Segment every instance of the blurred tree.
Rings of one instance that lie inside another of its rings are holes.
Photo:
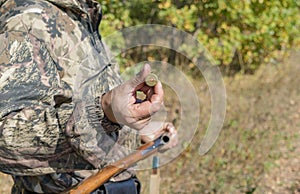
[[[206,47],[215,60],[218,65],[228,73],[242,72],[243,73],[252,73],[258,68],[260,64],[273,62],[282,59],[291,47],[300,45],[300,1],[296,0],[209,0],[167,0],[163,1],[151,0],[134,0],[130,1],[122,0],[108,0],[102,2],[104,18],[100,26],[101,34],[105,36],[115,31],[123,28],[140,24],[161,24],[175,27],[191,34],[202,44]],[[170,51],[164,51],[159,54],[168,56],[174,55],[172,62],[179,66],[179,62],[186,62],[180,64],[190,64],[189,60],[183,60],[181,55],[175,55]],[[182,68],[189,68],[193,71],[194,65],[190,65]]]

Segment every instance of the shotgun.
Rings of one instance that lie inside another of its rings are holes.
[[[89,194],[96,189],[102,185],[115,175],[125,170],[129,167],[146,158],[158,151],[161,147],[169,142],[170,138],[166,135],[162,135],[162,136],[155,140],[151,142],[149,142],[145,144],[140,147],[135,151],[122,159],[119,160],[114,163],[109,165],[102,169],[97,173],[96,174],[89,177],[75,188],[70,190],[68,194]]]

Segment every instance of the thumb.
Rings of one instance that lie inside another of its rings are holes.
[[[130,85],[133,87],[135,87],[145,81],[146,76],[151,73],[151,69],[150,65],[146,63],[138,74],[133,78],[129,81]]]

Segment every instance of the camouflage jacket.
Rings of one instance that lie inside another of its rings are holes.
[[[38,175],[56,172],[69,172],[75,170],[101,168],[127,154],[116,141],[120,141],[132,148],[136,146],[133,133],[128,133],[128,144],[119,138],[120,134],[120,126],[109,121],[105,116],[102,110],[100,101],[103,94],[120,83],[119,76],[115,70],[114,64],[108,56],[98,32],[98,27],[101,17],[101,9],[97,2],[90,0],[0,0],[0,142],[0,171],[17,175]]]

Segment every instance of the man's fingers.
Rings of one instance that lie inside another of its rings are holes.
[[[167,133],[168,137],[169,135],[170,141],[166,146],[166,148],[172,148],[176,146],[178,142],[178,138],[177,131],[172,123],[165,123],[165,128],[164,128]]]
[[[163,102],[164,94],[163,88],[161,83],[159,80],[158,83],[154,86],[153,91],[154,92],[150,99],[151,102],[154,103],[161,103]]]
[[[132,117],[138,117],[136,118],[142,117],[149,116],[149,117],[161,109],[163,103],[162,102],[158,97],[158,100],[153,102],[147,100],[140,103],[136,103],[132,105],[131,114]]]
[[[144,82],[147,75],[151,73],[151,69],[150,65],[146,63],[141,70],[135,77],[130,80],[129,81],[131,87],[134,88],[135,88],[143,82]]]

